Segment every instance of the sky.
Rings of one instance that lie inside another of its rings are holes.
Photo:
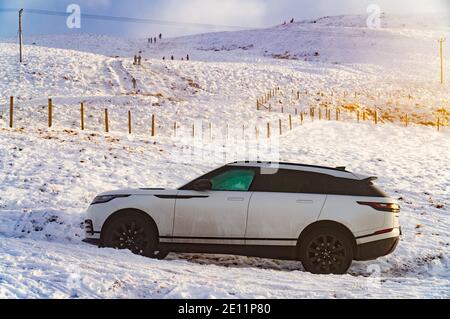
[[[450,0],[296,0],[129,0],[125,1],[121,0],[0,0],[0,37],[13,37],[17,35],[18,28],[17,13],[13,12],[2,12],[1,8],[14,8],[37,9],[65,12],[69,4],[79,4],[82,14],[89,14],[125,17],[154,19],[167,21],[212,24],[217,26],[171,26],[155,24],[103,21],[81,18],[81,29],[69,29],[66,25],[66,17],[58,16],[39,15],[25,12],[23,25],[24,35],[55,34],[78,32],[104,34],[113,36],[134,37],[146,37],[162,33],[166,36],[176,36],[222,30],[233,30],[237,28],[223,27],[218,26],[231,26],[255,28],[272,26],[293,18],[297,20],[317,18],[323,16],[345,14],[366,14],[367,7],[373,3],[379,5],[383,12],[395,14],[440,13],[450,14]]]

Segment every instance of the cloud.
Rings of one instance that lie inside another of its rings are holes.
[[[111,0],[96,0],[94,1],[81,1],[82,4],[88,8],[96,8],[94,9],[101,8],[106,8],[110,6],[111,4]],[[77,1],[74,1],[75,4]],[[78,1],[79,3],[80,1],[78,0]]]
[[[178,0],[167,0],[162,6],[162,18],[168,20],[222,25],[243,26],[258,26],[262,24],[266,15],[267,7],[264,1],[256,0],[192,0],[188,1]]]

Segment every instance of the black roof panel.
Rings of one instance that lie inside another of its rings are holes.
[[[278,162],[272,162],[252,161],[237,161],[230,164],[239,164],[241,163],[250,164],[254,163],[259,164],[274,164],[290,166],[305,167],[310,168],[325,169],[337,171],[350,173],[351,172],[347,171],[345,167],[334,167],[336,168],[322,166],[303,164],[296,163]]]

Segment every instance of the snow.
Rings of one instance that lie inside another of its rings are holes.
[[[398,121],[407,112],[416,116],[416,122],[435,122],[438,107],[449,109],[449,84],[439,85],[436,35],[450,31],[438,24],[424,25],[423,20],[389,17],[384,18],[384,30],[370,30],[364,27],[363,17],[339,16],[261,30],[208,34],[165,40],[149,49],[143,39],[120,39],[91,35],[42,36],[26,40],[25,66],[17,66],[17,46],[9,40],[0,41],[0,227],[0,298],[384,298],[449,298],[450,206],[450,130],[412,124],[407,128]],[[239,160],[249,152],[262,159],[300,162],[317,165],[344,166],[357,173],[379,176],[378,185],[401,202],[402,241],[394,254],[371,262],[355,262],[346,276],[315,276],[304,272],[301,263],[229,256],[172,254],[164,261],[151,260],[123,252],[93,247],[82,243],[84,212],[95,195],[112,189],[148,187],[176,187],[224,163]],[[355,114],[343,113],[344,122],[313,121],[306,117],[302,127],[297,115],[292,132],[288,128],[288,117],[273,100],[274,112],[256,111],[256,99],[278,85],[284,94],[279,97],[286,113],[307,111],[311,105],[328,102],[338,105],[355,103],[391,116],[396,122],[378,125],[354,122]],[[15,129],[8,129],[9,95],[16,96]],[[54,105],[54,128],[47,129],[47,97],[52,97]],[[86,109],[86,131],[79,130],[79,104],[84,100]],[[103,108],[109,109],[111,133],[103,133]],[[142,49],[144,59],[142,67],[133,66],[132,56]],[[156,114],[157,138],[150,136],[150,114]],[[127,135],[127,110],[133,113],[133,135]],[[267,122],[272,123],[273,137],[269,150],[265,129]],[[203,140],[192,140],[190,136],[194,122],[198,133],[202,132]],[[138,80],[139,94],[132,93],[131,76]],[[278,119],[283,121],[284,134],[278,139]],[[176,55],[178,61],[161,61],[161,56]],[[290,90],[301,91],[301,99],[297,100]],[[188,52],[192,61],[179,61]],[[242,143],[242,124],[245,128],[246,143]],[[255,125],[259,130],[259,140],[255,141]],[[176,139],[173,130],[175,120],[178,124]],[[273,58],[281,53],[290,59]],[[213,127],[210,139],[209,122]]]

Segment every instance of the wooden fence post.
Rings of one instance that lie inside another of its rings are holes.
[[[437,129],[439,133],[440,130],[440,118],[438,115],[437,122]]]
[[[256,140],[258,141],[259,139],[259,131],[258,127],[255,127]]]
[[[12,128],[13,128],[14,109],[14,98],[12,95],[10,98],[10,106],[9,123],[9,127]]]
[[[175,120],[173,128],[174,130],[174,137],[177,137],[177,123]]]
[[[270,139],[271,137],[271,132],[270,123],[267,123],[267,138]]]
[[[294,129],[293,128],[292,125],[292,116],[293,115],[289,114],[289,120],[290,130]]]
[[[129,110],[128,113],[128,133],[131,134],[132,134],[132,123],[131,110]]]
[[[104,113],[105,111],[105,132],[108,133],[109,133],[109,122],[108,113],[108,109],[105,108]]]
[[[282,121],[280,118],[279,123],[279,132],[281,136],[283,132],[282,131]]]
[[[52,126],[52,100],[50,97],[48,100],[48,127],[51,128]]]
[[[81,120],[81,130],[83,131],[85,129],[84,114],[84,102],[81,102],[80,112]]]
[[[407,113],[405,117],[405,122],[407,128],[409,125],[409,118]]]
[[[304,115],[303,110],[300,115],[300,121],[301,119],[300,124],[303,125],[304,119]]]
[[[152,114],[151,125],[151,136],[154,137],[155,137],[156,133],[155,120],[155,116],[156,115]]]
[[[360,112],[358,109],[357,114],[357,123],[360,123]]]
[[[374,118],[375,116],[375,125],[378,125],[378,112],[376,109],[375,113]]]
[[[322,110],[323,109],[319,108],[319,120],[322,120]]]

